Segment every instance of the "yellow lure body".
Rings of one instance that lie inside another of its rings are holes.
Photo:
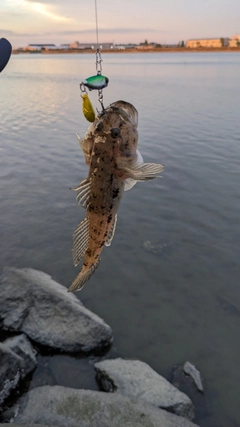
[[[89,98],[87,94],[85,93],[84,93],[81,95],[82,99],[82,104],[83,114],[86,119],[90,122],[94,122],[95,118],[95,113],[93,107]]]

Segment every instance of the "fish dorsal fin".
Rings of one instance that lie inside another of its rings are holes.
[[[77,192],[76,201],[77,199],[78,204],[85,208],[87,208],[88,205],[90,201],[91,193],[91,182],[88,178],[86,179],[85,179],[80,183],[78,187],[72,189]]]
[[[95,263],[88,269],[84,271],[80,271],[76,278],[73,282],[68,290],[68,292],[72,292],[79,291],[84,287],[85,283],[89,280],[91,276],[97,268],[99,264],[101,259],[100,260],[100,256]]]
[[[127,178],[130,178],[137,181],[143,181],[155,179],[159,173],[160,173],[164,170],[164,166],[160,165],[161,164],[149,163],[143,163],[139,164],[135,164],[134,166],[129,166],[129,165],[125,167],[123,166],[118,169],[127,174]]]
[[[84,255],[86,251],[88,245],[89,239],[89,221],[87,217],[78,225],[73,234],[72,241],[73,239],[73,248],[72,250],[73,262],[76,267]]]
[[[107,238],[105,242],[105,246],[110,246],[115,232],[117,220],[117,214],[116,214],[110,230]]]
[[[138,181],[131,179],[133,178],[127,178],[125,181],[124,191],[127,191],[131,189],[137,182]],[[137,156],[136,163],[138,164],[143,163],[143,158],[139,150],[136,151]]]

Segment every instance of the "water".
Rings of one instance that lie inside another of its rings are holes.
[[[235,427],[240,425],[239,398],[240,375],[239,370],[240,284],[240,216],[240,127],[239,123],[240,99],[240,57],[238,53],[193,53],[151,54],[107,54],[103,55],[103,70],[110,80],[109,87],[104,90],[105,105],[120,99],[133,103],[139,112],[139,147],[145,161],[156,161],[165,165],[164,178],[140,184],[124,194],[119,212],[117,230],[111,247],[104,249],[100,266],[79,296],[87,307],[102,317],[114,330],[114,344],[110,355],[139,359],[148,363],[158,372],[168,378],[174,365],[189,360],[201,371],[204,381],[207,412],[198,417],[197,422],[202,427]],[[75,194],[68,189],[78,184],[87,174],[87,169],[75,135],[78,131],[83,137],[88,125],[82,114],[78,85],[82,79],[94,73],[94,55],[25,55],[13,56],[5,71],[0,76],[0,217],[1,221],[0,266],[30,267],[45,271],[62,284],[69,286],[77,273],[71,261],[71,234],[84,215],[84,210],[75,204]],[[89,377],[87,364],[67,356],[41,357],[39,370],[34,374],[32,385],[40,385],[47,369],[59,372],[54,377],[53,383],[77,387],[95,387],[94,378]],[[143,247],[146,240],[155,248],[152,252]],[[83,383],[76,381],[77,370],[84,378]],[[92,92],[93,104],[97,106],[96,94]],[[60,374],[62,368],[67,375]]]

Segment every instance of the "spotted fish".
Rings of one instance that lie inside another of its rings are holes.
[[[165,168],[161,165],[153,163],[144,163],[138,149],[138,113],[134,106],[124,101],[117,101],[101,112],[90,126],[83,140],[79,141],[85,156],[86,163],[89,167],[88,177],[81,182],[78,187],[74,189],[77,193],[77,200],[86,210],[86,217],[76,229],[73,235],[73,262],[76,267],[83,257],[83,267],[70,287],[69,291],[79,291],[89,279],[100,263],[100,257],[103,247],[111,244],[115,231],[117,219],[117,213],[124,190],[130,189],[136,182],[154,179]]]

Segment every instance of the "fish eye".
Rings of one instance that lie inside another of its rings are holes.
[[[120,134],[120,129],[118,128],[112,128],[111,130],[111,134],[112,138],[117,138]]]
[[[102,131],[103,129],[103,122],[101,121],[97,124],[96,129],[98,131]]]

